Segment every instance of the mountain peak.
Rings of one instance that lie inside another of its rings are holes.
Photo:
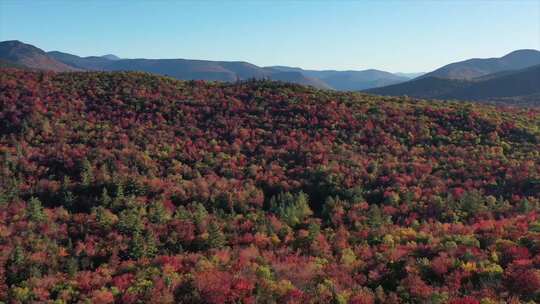
[[[22,45],[26,43],[24,43],[19,40],[7,40],[5,41],[1,41],[0,44],[11,45],[15,45],[19,44]]]
[[[505,58],[517,56],[540,56],[540,51],[535,49],[520,49],[511,52],[501,58]]]
[[[449,64],[442,67],[434,71],[421,76],[422,78],[431,77],[436,77],[450,79],[472,79],[503,71],[508,70],[517,70],[538,64],[540,64],[540,51],[531,49],[520,49],[512,52],[500,58],[476,58]]]
[[[100,57],[106,59],[111,60],[120,60],[121,58],[113,54],[108,54],[104,55]]]
[[[44,51],[32,45],[16,40],[11,40],[9,41],[4,41],[0,42],[0,59],[10,62],[13,64],[22,65],[29,68],[45,70],[60,71],[72,71],[77,69],[67,65],[52,58]]]
[[[9,56],[14,57],[21,56],[34,52],[36,52],[44,55],[44,51],[32,45],[24,43],[18,40],[10,40],[6,41],[0,41],[0,52],[3,54],[9,53]]]

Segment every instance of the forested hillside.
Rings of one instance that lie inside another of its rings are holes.
[[[20,66],[31,69],[40,69],[60,72],[65,71],[77,71],[78,69],[55,60],[47,55],[44,51],[32,45],[21,43],[18,41],[0,41],[0,61],[2,67],[20,67]]]
[[[464,100],[473,100],[483,102],[495,103],[518,106],[540,107],[540,64],[519,70],[512,70],[486,75],[472,80],[454,79],[448,79],[433,77],[427,77],[423,76],[417,79],[403,83],[384,87],[366,90],[368,92],[376,94],[397,96],[404,95],[417,98],[435,98],[445,100],[451,99]]]
[[[487,75],[504,71],[514,71],[526,68],[540,64],[540,51],[533,49],[520,49],[507,54],[499,58],[476,58],[458,62],[451,63],[424,75],[420,77],[432,77],[448,79],[468,79],[470,80]]]
[[[52,302],[57,303],[340,303],[531,303],[540,301],[540,115],[539,109],[510,108],[342,93],[268,81],[250,81],[231,84],[178,80],[141,73],[113,73],[91,72],[56,73],[4,69],[0,71],[0,300],[10,303]]]

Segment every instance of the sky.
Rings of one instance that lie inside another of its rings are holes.
[[[429,1],[248,1],[130,1],[126,0],[92,1],[75,0],[65,1],[22,1],[0,0],[0,40],[18,40],[34,45],[47,51],[58,50],[82,56],[114,54],[124,58],[176,58],[237,61],[246,61],[260,66],[283,65],[314,69],[358,70],[372,68],[395,72],[416,72],[429,71],[448,63],[471,58],[499,57],[514,50],[527,48],[540,49],[540,0],[484,1],[435,0]]]

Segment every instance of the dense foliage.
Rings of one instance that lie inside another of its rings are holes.
[[[339,93],[265,81],[251,81],[233,84],[185,82],[139,73],[45,73],[5,69],[0,72],[0,300],[11,302],[173,303],[198,303],[523,303],[540,301],[540,111],[530,109],[498,108],[492,106],[377,97],[355,93]]]

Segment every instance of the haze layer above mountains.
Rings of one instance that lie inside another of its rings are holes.
[[[423,98],[470,100],[539,106],[540,96],[540,50],[517,50],[499,58],[473,59],[452,63],[428,73],[393,73],[372,69],[359,71],[307,70],[296,67],[280,66],[260,67],[250,63],[241,61],[218,61],[179,59],[123,59],[113,55],[81,57],[76,55],[55,51],[46,52],[37,47],[16,40],[0,42],[0,66],[48,70],[60,72],[71,71],[140,71],[169,76],[182,80],[199,80],[231,82],[249,79],[268,79],[311,86],[321,89],[331,89],[343,91],[365,91],[376,94],[398,96],[404,95]]]

